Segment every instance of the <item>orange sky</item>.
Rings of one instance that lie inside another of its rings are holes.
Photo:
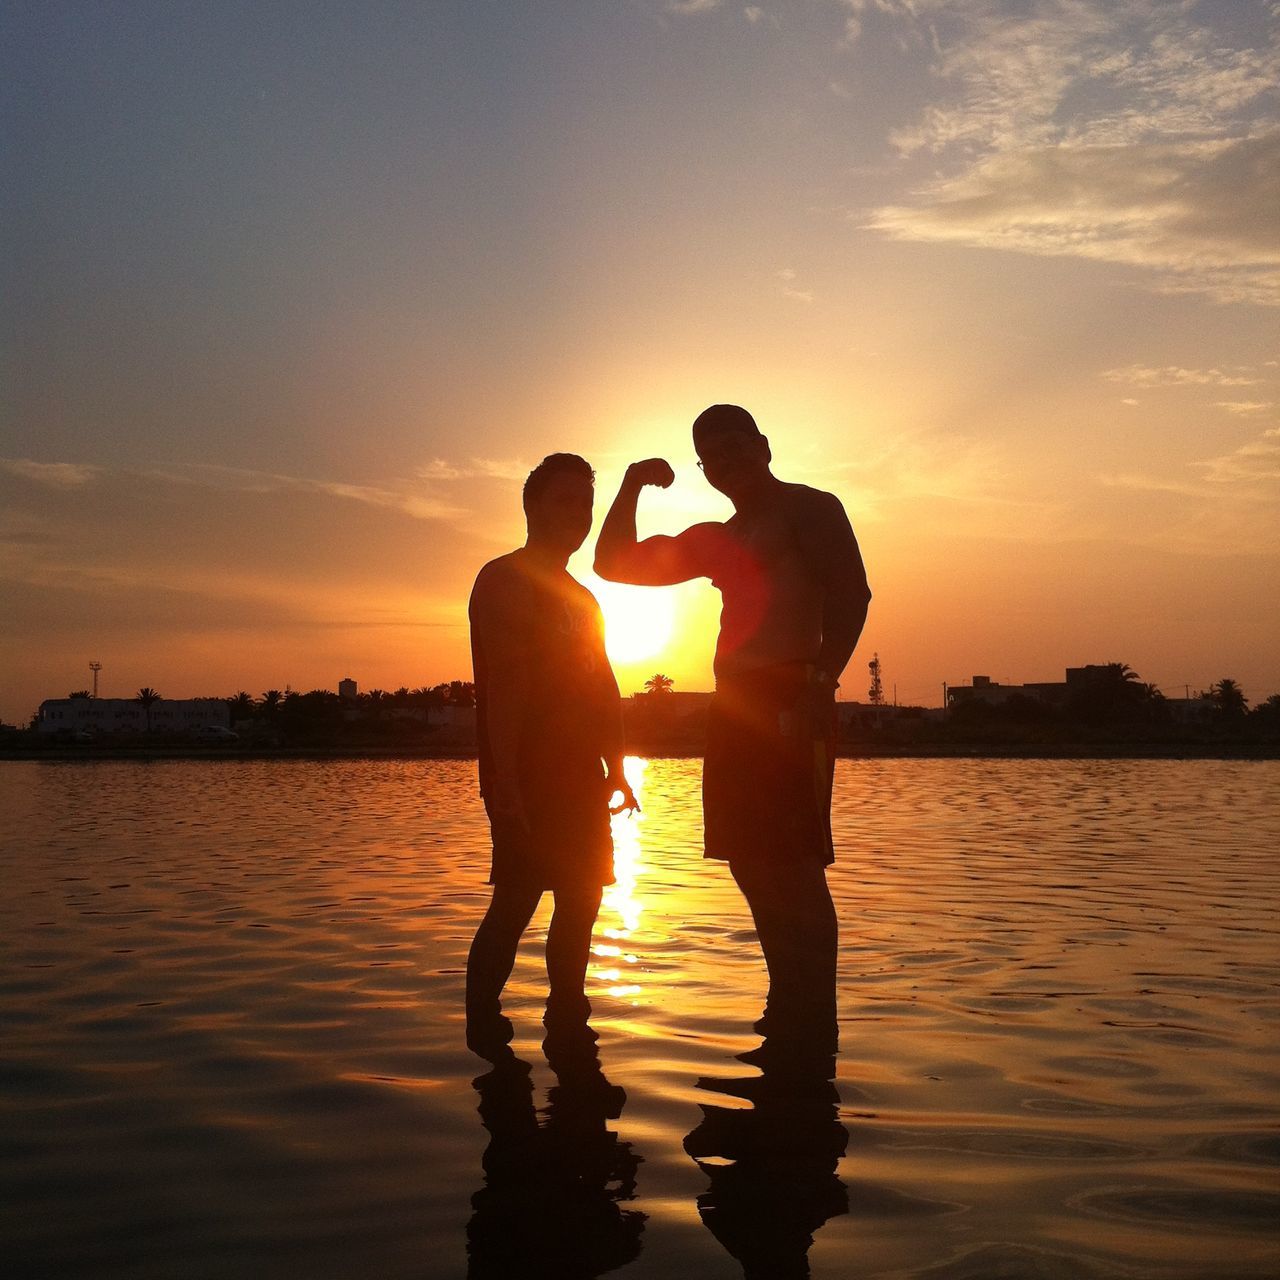
[[[323,686],[410,687],[468,675],[465,600],[478,566],[522,540],[519,482],[545,452],[580,451],[598,468],[598,519],[632,458],[663,453],[678,470],[673,490],[643,497],[641,528],[661,532],[729,512],[693,466],[688,424],[710,402],[744,403],[772,440],[778,475],[839,493],[861,540],[876,600],[843,696],[864,697],[873,650],[901,701],[939,703],[943,681],[1057,679],[1066,665],[1123,660],[1173,695],[1233,676],[1254,702],[1280,689],[1280,404],[1277,21],[1268,5],[1022,4],[835,0],[760,6],[655,1],[624,6],[469,6],[459,12],[381,10],[360,20],[261,14],[250,32],[215,12],[82,10],[74,27],[40,7],[8,19],[4,53],[17,145],[4,160],[7,223],[18,230],[3,297],[10,391],[0,409],[0,718],[24,722],[41,699],[89,685],[88,661],[102,661],[101,692],[126,697],[148,683],[170,697]],[[669,610],[673,636],[658,651],[618,666],[625,691],[661,669],[685,689],[709,687],[717,598],[705,583],[641,604],[645,624]],[[606,604],[615,628],[629,608],[625,593]]]

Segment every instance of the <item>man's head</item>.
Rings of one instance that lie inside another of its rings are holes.
[[[523,491],[523,501],[530,541],[549,546],[569,556],[582,545],[591,528],[594,496],[594,472],[588,463],[578,455],[558,453],[547,456],[527,477]]]
[[[752,415],[740,406],[719,403],[703,411],[693,423],[693,438],[700,465],[709,483],[734,501],[748,495],[768,478],[771,453],[767,438],[761,434]]]

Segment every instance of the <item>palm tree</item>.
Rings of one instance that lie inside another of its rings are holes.
[[[1225,717],[1234,719],[1243,716],[1247,710],[1248,702],[1239,685],[1234,679],[1224,678],[1212,685],[1209,691],[1209,696],[1216,704],[1218,712]]]
[[[674,680],[662,673],[656,673],[644,682],[644,688],[649,695],[656,696],[673,692]]]
[[[144,687],[139,689],[135,699],[143,705],[146,717],[146,732],[151,733],[151,709],[153,704],[161,698],[160,693],[150,687]]]
[[[251,718],[253,707],[253,700],[251,695],[245,691],[239,691],[236,695],[226,700],[233,721]]]
[[[282,700],[283,696],[280,690],[272,689],[267,691],[262,695],[261,702],[261,706],[264,712],[269,716],[273,714],[278,708]]]

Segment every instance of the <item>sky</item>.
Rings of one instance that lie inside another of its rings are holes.
[[[791,0],[747,6],[722,0],[375,3],[9,3],[0,12],[0,236],[0,719],[24,724],[41,699],[88,687],[98,660],[102,696],[130,696],[146,684],[171,697],[314,687],[409,688],[470,676],[465,602],[479,566],[523,542],[520,482],[545,453],[579,451],[597,470],[597,528],[630,460],[667,456],[678,480],[641,500],[642,535],[731,514],[695,468],[688,426],[708,403],[744,404],[770,439],[777,475],[839,494],[859,536],[875,599],[841,696],[864,699],[874,652],[898,701],[938,705],[944,682],[1058,680],[1066,666],[1122,660],[1173,697],[1231,676],[1255,703],[1280,689],[1280,9],[1272,0]],[[718,595],[700,582],[669,590],[613,588],[601,593],[623,692],[661,670],[681,689],[709,689]],[[570,567],[589,584],[592,536]]]

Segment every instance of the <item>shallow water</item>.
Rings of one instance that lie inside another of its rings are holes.
[[[756,1048],[765,977],[747,913],[725,869],[699,857],[698,761],[635,761],[645,813],[618,826],[618,884],[607,893],[588,982],[603,1075],[626,1091],[624,1107],[589,1069],[561,1063],[558,1086],[541,1047],[543,910],[534,921],[507,997],[520,1066],[494,1071],[462,1047],[462,963],[486,899],[486,831],[469,761],[12,763],[0,764],[0,836],[7,888],[0,905],[0,1206],[7,1274],[125,1276],[575,1276],[820,1277],[1265,1277],[1280,1272],[1280,920],[1280,764],[1235,762],[881,760],[840,762],[834,812],[838,860],[830,876],[842,923],[839,1053],[834,1090],[817,1070],[798,1080]]]

